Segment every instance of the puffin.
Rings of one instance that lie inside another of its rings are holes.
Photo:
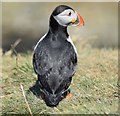
[[[73,75],[75,74],[75,72],[77,64],[77,52],[75,46],[72,41],[67,31],[67,27],[71,25],[75,26],[79,26],[84,25],[84,21],[80,14],[78,13],[72,8],[66,5],[60,5],[55,8],[50,16],[49,21],[49,28],[47,33],[41,38],[39,40],[34,48],[33,57],[33,67],[36,74],[37,74],[39,87],[39,91],[40,91],[42,95],[41,95],[45,102],[47,106],[54,107],[56,107],[63,98],[67,98],[65,97],[70,93],[70,89],[69,87],[71,83]]]

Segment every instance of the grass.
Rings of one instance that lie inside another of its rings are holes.
[[[30,52],[26,54],[18,54],[18,65],[19,65],[18,69],[20,73],[21,74],[18,74],[16,64],[16,58],[17,57],[13,56],[12,57],[8,54],[3,55],[3,59],[2,68],[3,72],[2,79],[2,87],[3,93],[1,97],[2,99],[2,114],[29,114],[29,111],[26,105],[20,86],[19,78],[21,79],[20,80],[23,85],[26,97],[31,109],[33,114],[117,114],[118,110],[118,88],[117,84],[118,80],[118,50],[116,49],[108,49],[102,48],[104,49],[91,48],[87,43],[84,47],[84,44],[78,45],[80,44],[76,44],[79,56],[78,57],[78,66],[75,74],[72,81],[71,88],[71,92],[73,96],[70,98],[63,99],[57,107],[53,108],[47,107],[43,100],[40,98],[38,98],[32,93],[28,91],[30,87],[32,87],[35,83],[37,79],[32,67],[32,53]]]

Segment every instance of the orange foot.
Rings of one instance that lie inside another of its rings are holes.
[[[72,94],[70,93],[68,94],[67,94],[66,98],[71,98],[72,96]]]

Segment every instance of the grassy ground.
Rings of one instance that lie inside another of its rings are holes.
[[[116,49],[102,49],[92,48],[88,45],[78,45],[76,44],[79,56],[78,57],[78,65],[76,73],[73,78],[73,80],[71,86],[71,92],[73,96],[70,98],[63,99],[60,103],[56,108],[53,108],[47,107],[42,99],[38,98],[30,92],[30,94],[28,91],[30,86],[31,87],[32,87],[37,79],[32,67],[32,53],[24,54],[18,54],[18,63],[19,67],[18,69],[20,73],[21,74],[18,74],[16,66],[16,57],[14,56],[12,57],[8,54],[4,55],[3,58],[3,72],[2,83],[3,95],[1,96],[2,100],[2,113],[5,114],[28,114],[29,112],[27,107],[23,96],[20,87],[19,76],[23,85],[26,96],[33,114],[88,114],[116,114],[118,110],[118,88],[117,84],[118,78],[118,50]]]

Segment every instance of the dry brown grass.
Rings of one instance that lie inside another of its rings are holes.
[[[67,98],[61,101],[59,105],[55,108],[51,108],[46,106],[43,100],[39,99],[30,92],[28,92],[29,87],[30,87],[34,84],[37,79],[32,67],[32,55],[31,53],[25,54],[18,54],[19,62],[19,67],[21,81],[24,87],[25,94],[28,102],[31,108],[33,114],[87,114],[116,114],[118,111],[118,87],[117,83],[118,81],[118,50],[116,49],[107,49],[103,48],[103,49],[92,48],[87,44],[82,43],[81,45],[77,44],[76,44],[79,56],[78,57],[78,65],[76,73],[73,78],[73,80],[71,86],[71,93],[74,95],[70,98]],[[16,56],[4,55],[3,58],[3,83],[2,87],[3,91],[3,96],[2,104],[3,108],[2,113],[5,114],[28,114],[29,112],[23,97],[19,84],[18,76],[15,62]]]

